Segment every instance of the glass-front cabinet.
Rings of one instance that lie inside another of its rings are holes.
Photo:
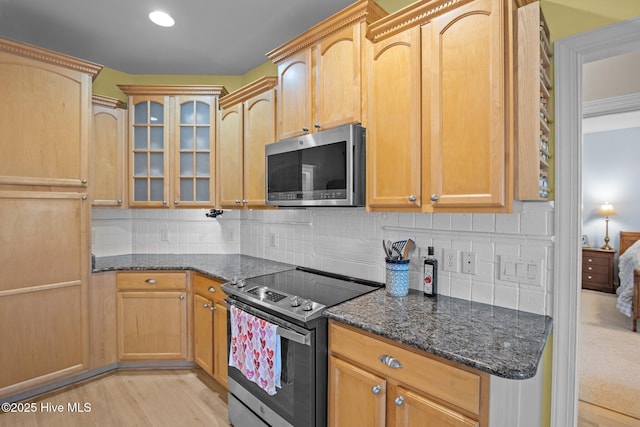
[[[130,122],[129,136],[130,158],[130,195],[129,206],[134,207],[211,207],[215,199],[214,175],[216,134],[215,124],[218,98],[227,93],[223,86],[146,86],[120,85],[121,90],[129,96]]]

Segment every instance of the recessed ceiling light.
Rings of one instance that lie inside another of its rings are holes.
[[[171,27],[175,24],[175,20],[171,16],[165,12],[159,11],[154,11],[149,14],[149,19],[156,24],[160,26],[167,27]]]

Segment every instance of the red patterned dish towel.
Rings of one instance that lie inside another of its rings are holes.
[[[231,306],[231,344],[229,354],[229,366],[236,367],[249,380],[257,384],[270,395],[276,394],[276,387],[281,387],[280,380],[281,367],[280,338],[276,332],[277,326],[267,321],[254,316],[241,310],[235,306]]]

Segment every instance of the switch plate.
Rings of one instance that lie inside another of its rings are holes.
[[[273,232],[272,231],[269,235],[269,246],[275,248],[279,247],[278,246],[278,241],[277,234]]]
[[[475,275],[476,273],[477,256],[475,252],[465,251],[461,251],[462,261],[462,273]]]
[[[502,255],[500,256],[499,277],[500,280],[538,286],[542,286],[543,260]]]
[[[161,228],[160,229],[160,241],[163,242],[169,242],[170,240],[169,235],[169,231],[168,227],[163,227]]]
[[[458,251],[455,249],[443,249],[443,256],[442,267],[443,271],[453,272],[457,272],[458,262]]]

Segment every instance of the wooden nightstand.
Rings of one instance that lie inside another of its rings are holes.
[[[614,260],[615,250],[607,250],[595,248],[582,248],[582,288],[606,292],[611,293],[615,293],[614,278]]]

